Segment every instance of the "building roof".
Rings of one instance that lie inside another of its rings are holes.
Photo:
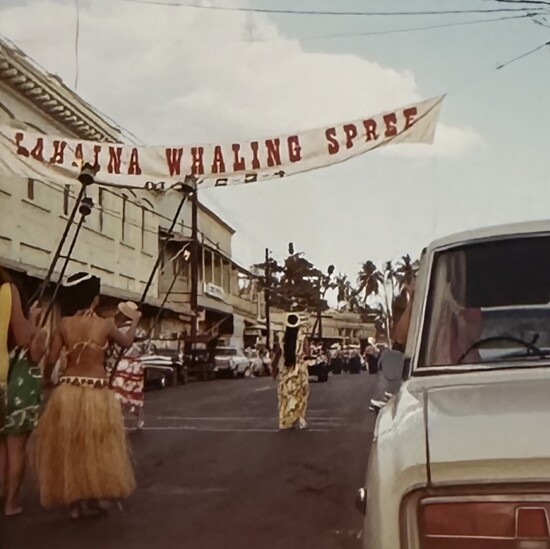
[[[48,73],[16,46],[4,39],[0,39],[0,80],[12,88],[41,110],[68,129],[77,137],[88,140],[113,142],[121,141],[121,130],[114,124],[110,123],[88,103],[66,86],[58,76]]]
[[[199,208],[230,232],[232,235],[236,232],[234,228],[225,221],[217,214],[212,210],[201,202],[199,200]]]

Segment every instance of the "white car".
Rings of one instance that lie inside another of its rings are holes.
[[[221,375],[225,374],[234,377],[251,377],[252,371],[251,362],[249,358],[245,356],[244,352],[236,347],[226,346],[228,347],[217,347],[215,354],[215,365],[214,372]]]
[[[550,548],[550,313],[550,221],[492,228],[457,235],[432,244],[423,256],[417,280],[405,354],[386,350],[380,364],[389,384],[402,377],[397,393],[381,406],[376,422],[365,487],[360,490],[358,504],[365,514],[363,533],[364,549],[505,549]]]

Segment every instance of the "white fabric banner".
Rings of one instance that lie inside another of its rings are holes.
[[[140,147],[124,144],[83,141],[47,135],[10,126],[0,126],[0,171],[29,178],[75,184],[83,162],[91,164],[96,171],[96,182],[103,185],[142,188],[161,191],[180,188],[186,176],[194,176],[201,187],[224,186],[279,178],[336,164],[386,145],[404,143],[433,143],[443,97],[437,97],[391,111],[345,123],[295,134],[239,143],[178,146],[173,147],[155,146]]]

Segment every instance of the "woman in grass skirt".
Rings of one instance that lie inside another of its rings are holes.
[[[71,518],[77,519],[88,513],[96,514],[105,510],[110,500],[118,500],[128,497],[135,488],[134,474],[129,455],[121,407],[113,391],[109,388],[104,362],[104,353],[111,341],[126,349],[133,343],[140,314],[136,313],[130,329],[125,333],[118,331],[113,320],[100,318],[94,311],[99,299],[100,279],[83,272],[69,278],[67,284],[62,287],[61,298],[65,313],[52,340],[45,378],[56,363],[63,348],[66,350],[66,367],[52,393],[36,430],[35,458],[42,505],[47,508],[66,506],[70,508]]]

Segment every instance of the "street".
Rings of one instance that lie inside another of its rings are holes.
[[[249,549],[254,546],[269,549],[355,549],[360,547],[361,517],[354,507],[355,490],[363,483],[374,419],[368,408],[375,379],[364,372],[359,375],[330,376],[328,383],[311,383],[309,430],[300,432],[278,432],[276,421],[276,383],[267,378],[192,383],[179,388],[147,393],[145,409],[146,425],[144,431],[131,434],[139,488],[121,510],[114,508],[108,516],[71,524],[66,513],[42,511],[32,481],[25,487],[23,515],[2,521],[2,549],[127,548],[169,548],[204,549],[208,548]]]

